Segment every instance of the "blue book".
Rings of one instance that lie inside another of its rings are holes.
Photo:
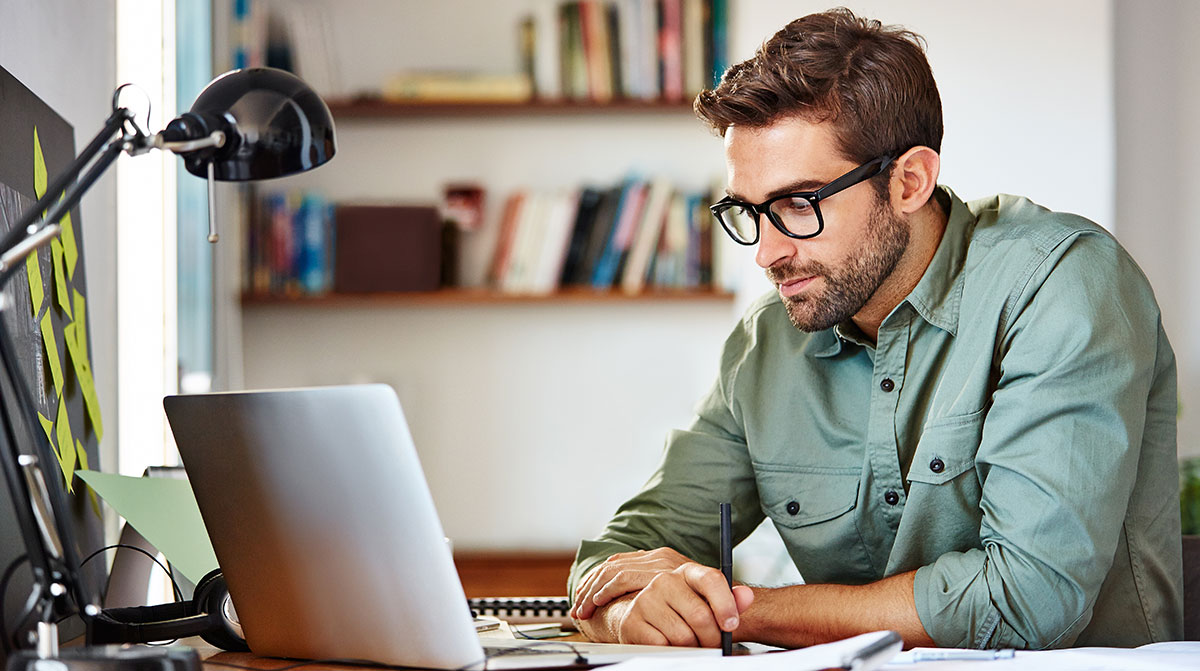
[[[297,227],[296,262],[295,270],[302,291],[309,294],[320,293],[325,290],[327,275],[326,264],[327,230],[326,219],[329,209],[324,199],[316,194],[309,193],[304,196],[296,214]]]
[[[602,290],[611,288],[620,275],[639,222],[647,184],[643,180],[631,179],[626,182],[618,205],[614,224],[603,254],[597,264],[592,280],[593,288]]]

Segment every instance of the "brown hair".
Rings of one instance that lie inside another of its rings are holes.
[[[901,153],[918,144],[939,151],[943,130],[940,96],[924,51],[924,38],[908,30],[855,16],[849,9],[838,8],[792,21],[762,45],[751,59],[729,67],[715,88],[700,93],[693,106],[698,116],[722,136],[730,125],[762,127],[791,115],[815,122],[831,122],[846,159],[863,163],[882,155]]]

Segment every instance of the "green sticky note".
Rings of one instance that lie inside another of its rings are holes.
[[[61,231],[59,238],[62,242],[62,245],[68,278],[72,280],[78,260],[78,249],[73,229],[70,213],[68,211],[60,221]]]
[[[63,386],[63,373],[59,357],[59,351],[49,312],[42,316],[40,328],[47,357],[47,363],[50,368],[56,393],[62,394]]]
[[[37,198],[41,198],[45,194],[48,184],[47,171],[38,133],[36,125],[33,130],[34,170],[34,190]]]
[[[64,263],[64,253],[62,243],[56,238],[51,243],[53,274],[55,279],[57,302],[68,317],[72,315],[71,295],[68,289],[67,280],[67,275]]]
[[[75,331],[79,350],[84,360],[89,362],[86,320],[86,300],[76,289],[72,289],[73,297],[73,313],[74,321],[77,326]]]
[[[191,581],[198,582],[207,573],[218,566],[217,560],[189,483],[181,479],[154,477],[133,477],[109,474],[82,469],[78,474],[82,480],[92,487],[107,503]]]
[[[32,317],[36,319],[44,299],[44,291],[42,277],[40,267],[38,250],[34,250],[30,255],[26,257],[26,267],[31,301]]]
[[[61,470],[64,477],[68,492],[73,492],[73,484],[76,460],[76,453],[75,442],[72,435],[68,413],[66,407],[65,397],[60,397],[57,417],[55,423],[56,433],[58,440],[58,456]]]
[[[64,328],[64,337],[80,389],[83,395],[86,409],[99,443],[103,434],[103,428],[99,404],[89,360],[86,353],[86,332],[78,322],[73,322]]]

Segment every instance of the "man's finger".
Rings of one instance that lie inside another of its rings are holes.
[[[664,597],[671,598],[661,592],[669,591],[660,588],[640,593],[635,600],[627,623],[623,623],[622,632],[623,642],[634,643],[647,643],[655,638],[654,631],[666,640],[665,645],[694,647],[701,645],[700,639],[690,624]]]
[[[739,614],[744,612],[754,602],[754,592],[750,587],[743,585],[735,585],[732,589],[737,606]]]
[[[661,573],[657,571],[643,571],[627,570],[619,573],[611,580],[596,591],[589,602],[595,607],[601,607],[622,595],[642,589],[648,585],[653,578]]]
[[[725,631],[733,631],[739,624],[739,610],[733,594],[723,574],[718,570],[698,564],[689,564],[681,568],[682,576],[692,590],[706,601],[719,628]]]
[[[618,553],[611,556],[588,573],[575,590],[570,617],[581,620],[590,618],[597,607],[602,606],[620,595],[643,588],[659,572],[671,571],[689,560],[675,550],[668,548],[658,548],[654,550]]]
[[[705,600],[685,586],[685,590],[672,594],[667,603],[686,624],[697,640],[696,644],[705,647],[716,647],[720,645],[720,633],[715,616],[709,605]]]

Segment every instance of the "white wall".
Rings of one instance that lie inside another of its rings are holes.
[[[737,9],[733,60],[751,56],[753,49],[791,19],[838,4],[890,24],[900,24],[926,37],[928,56],[942,97],[945,129],[940,180],[966,199],[1009,193],[1024,195],[1050,208],[1082,214],[1111,229],[1113,222],[1113,113],[1111,1],[1107,0],[990,0],[971,2],[956,0],[849,0],[837,3],[820,0],[777,2],[732,0]]]
[[[92,139],[110,113],[111,96],[115,85],[115,0],[73,0],[46,2],[35,0],[2,0],[0,15],[0,63],[74,127],[76,152]],[[116,416],[116,260],[115,171],[108,171],[81,200],[82,231],[88,278],[88,326],[91,336],[92,363],[104,421],[105,432],[101,447],[101,459],[108,466],[115,464],[118,427]]]
[[[392,383],[401,393],[440,513],[457,547],[569,547],[598,531],[617,504],[644,482],[657,460],[666,431],[687,421],[693,403],[713,379],[721,342],[735,316],[728,305],[504,305],[370,309],[253,308],[245,312],[245,385],[255,387],[375,380]],[[1111,3],[1095,1],[974,3],[905,0],[849,3],[851,7],[925,34],[948,120],[942,179],[968,199],[1002,191],[1025,194],[1051,207],[1079,212],[1111,227],[1114,216]],[[720,142],[691,120],[612,116],[580,119],[474,120],[341,123],[339,155],[331,164],[294,183],[323,186],[334,197],[425,199],[447,178],[475,177],[491,187],[492,208],[516,185],[558,185],[614,178],[632,166],[647,166],[699,182],[724,170]],[[493,64],[495,70],[514,66],[516,10],[550,0],[420,3],[361,0],[338,5],[334,31],[342,35],[344,81],[349,88],[361,87],[402,67]],[[739,60],[790,19],[828,3],[733,0],[731,55]],[[746,254],[747,298],[767,287]]]
[[[1181,408],[1179,439],[1180,455],[1200,456],[1200,336],[1200,270],[1194,260],[1200,253],[1200,216],[1192,204],[1194,194],[1200,192],[1200,103],[1200,45],[1196,40],[1200,17],[1200,4],[1189,0],[1118,0],[1115,5],[1117,160],[1116,164],[1118,236],[1138,261],[1153,284],[1164,315],[1164,323],[1177,357]]]

